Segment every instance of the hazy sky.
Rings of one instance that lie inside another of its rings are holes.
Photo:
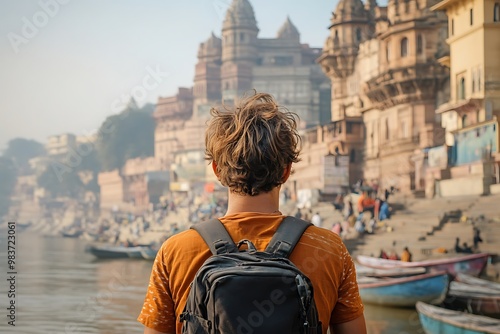
[[[225,12],[231,0],[33,0],[0,0],[0,150],[4,148],[7,141],[15,137],[30,138],[45,142],[48,135],[70,132],[77,134],[88,134],[95,130],[107,116],[116,113],[125,97],[133,93],[143,96],[139,103],[156,102],[158,96],[168,96],[174,94],[179,86],[192,86],[198,44],[207,39],[212,31],[219,37]],[[301,33],[301,42],[320,48],[328,35],[329,20],[338,0],[251,0],[260,30],[259,37],[274,37],[288,14]]]

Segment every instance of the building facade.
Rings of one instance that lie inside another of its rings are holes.
[[[443,144],[444,137],[439,118],[435,113],[435,106],[447,100],[448,69],[439,63],[436,56],[446,55],[448,51],[445,41],[447,21],[445,15],[430,10],[433,2],[424,0],[390,1],[386,7],[378,6],[375,1],[368,1],[364,4],[359,0],[340,0],[332,16],[330,32],[318,61],[332,82],[331,123],[322,127],[327,132],[316,145],[323,147],[322,154],[338,156],[343,161],[349,160],[348,171],[349,186],[360,179],[377,188],[396,188],[407,194],[425,189],[424,159],[418,159],[418,153],[423,149]],[[322,184],[327,178],[328,172],[326,166],[316,179]],[[318,161],[326,158],[310,156],[307,161]],[[336,161],[334,169],[343,167]],[[299,183],[300,175],[296,175]]]
[[[449,149],[449,162],[446,168],[434,168],[429,171],[429,178],[437,180],[435,191],[445,196],[458,192],[462,194],[489,194],[492,188],[500,192],[499,186],[494,184],[500,183],[500,160],[499,133],[498,129],[500,116],[500,0],[444,0],[435,5],[432,10],[445,12],[448,18],[448,40],[450,55],[438,60],[450,68],[450,99],[436,108],[436,113],[441,116],[443,126],[446,130],[446,144]]]

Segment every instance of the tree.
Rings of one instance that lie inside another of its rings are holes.
[[[82,193],[84,189],[84,186],[76,170],[73,170],[65,172],[58,172],[52,167],[54,166],[49,166],[37,179],[38,186],[43,188],[47,191],[54,197],[65,197],[78,198]]]
[[[0,218],[9,212],[8,211],[10,204],[10,199],[11,195],[16,183],[17,171],[13,160],[6,157],[0,156]]]
[[[154,156],[154,136],[155,122],[150,112],[128,108],[118,115],[109,116],[99,129],[99,136],[97,141],[98,155],[102,171],[107,171],[122,168],[126,160],[132,158]]]
[[[9,141],[3,155],[4,157],[11,158],[18,167],[20,174],[28,174],[31,170],[29,163],[29,160],[35,157],[41,156],[45,155],[45,150],[44,146],[40,143],[34,140],[22,138],[16,138]]]

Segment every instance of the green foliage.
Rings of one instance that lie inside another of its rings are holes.
[[[39,187],[42,187],[48,191],[52,197],[65,197],[78,198],[83,192],[84,186],[76,170],[68,169],[62,165],[54,162],[49,168],[37,178],[37,183]]]
[[[141,110],[132,110],[128,109],[118,115],[109,116],[99,129],[99,137],[97,142],[98,156],[101,166],[101,170],[108,171],[122,167],[127,159],[139,157],[146,157],[154,155],[154,136],[155,122],[150,112]]]
[[[16,183],[17,171],[13,160],[6,157],[0,156],[0,217],[4,216],[8,211],[10,203],[10,199],[11,195]]]
[[[11,158],[18,167],[20,173],[24,175],[29,173],[31,169],[29,165],[29,160],[35,157],[45,155],[45,150],[44,146],[40,143],[36,141],[28,139],[22,138],[16,138],[9,141],[3,155],[4,157]]]

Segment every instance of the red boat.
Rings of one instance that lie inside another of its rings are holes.
[[[479,276],[486,266],[487,265],[490,254],[486,253],[479,253],[456,257],[435,259],[415,262],[404,262],[400,261],[383,259],[361,255],[357,256],[358,263],[364,266],[381,269],[394,268],[404,268],[425,267],[429,272],[440,271],[447,271],[450,275],[455,276],[459,273],[463,273],[475,276]]]

